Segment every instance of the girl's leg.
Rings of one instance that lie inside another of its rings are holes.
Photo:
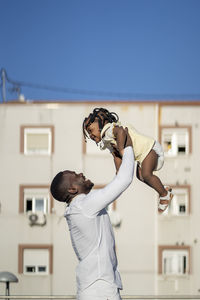
[[[140,164],[139,166],[139,163],[137,163],[136,173],[136,177],[141,181],[144,182],[144,180],[142,176]]]
[[[167,191],[164,187],[162,183],[159,178],[155,175],[153,173],[157,165],[157,161],[158,157],[155,151],[153,150],[152,149],[144,160],[143,160],[141,168],[141,174],[144,182],[158,192],[159,196],[162,197],[166,196],[167,195]]]

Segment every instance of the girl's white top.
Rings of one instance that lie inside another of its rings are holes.
[[[117,268],[117,259],[115,249],[115,241],[112,226],[106,210],[106,207],[120,196],[123,191],[126,190],[131,183],[133,178],[134,168],[134,157],[132,147],[125,148],[121,166],[117,174],[111,182],[103,188],[93,190],[87,194],[81,194],[75,197],[66,210],[65,216],[68,224],[71,237],[72,245],[79,261],[76,271],[76,275],[78,292],[82,291],[98,279],[103,279],[121,289],[122,289],[122,285],[120,275]]]

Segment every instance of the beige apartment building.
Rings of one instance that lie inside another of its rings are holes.
[[[100,188],[109,182],[115,175],[114,163],[110,154],[97,148],[95,144],[89,141],[85,144],[82,133],[82,120],[96,107],[104,107],[119,114],[121,122],[130,123],[139,131],[160,141],[165,150],[165,164],[158,174],[164,184],[173,186],[174,198],[169,209],[162,215],[157,214],[157,195],[155,191],[139,181],[135,177],[130,187],[109,209],[116,237],[116,247],[120,271],[124,287],[122,294],[142,295],[165,294],[200,294],[200,197],[198,189],[200,185],[199,173],[200,167],[200,102],[169,103],[157,102],[127,102],[99,103],[67,102],[60,103],[28,101],[24,102],[10,102],[0,104],[0,271],[8,271],[14,273],[20,282],[11,284],[11,294],[26,295],[72,295],[76,293],[75,272],[77,260],[72,249],[66,221],[64,217],[65,205],[54,200],[49,193],[49,186],[52,179],[60,170],[68,169],[82,172],[95,183],[95,188]],[[5,288],[4,284],[0,282],[0,294],[4,294]]]

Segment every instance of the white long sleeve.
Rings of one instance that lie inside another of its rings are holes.
[[[131,183],[133,179],[134,171],[134,156],[132,147],[128,147],[124,149],[124,154],[122,159],[122,163],[118,172],[114,179],[107,185],[104,188],[92,191],[87,195],[86,196],[83,203],[82,204],[82,208],[85,214],[90,216],[94,216],[95,215],[104,208],[118,198],[121,194],[121,193],[125,191]]]
[[[125,148],[121,166],[116,176],[105,188],[91,191],[89,194],[80,194],[74,198],[74,199],[67,208],[65,215],[68,223],[72,244],[73,247],[79,261],[76,271],[77,286],[78,291],[82,291],[99,279],[106,281],[120,289],[122,289],[122,284],[119,272],[117,268],[117,259],[115,249],[115,241],[112,226],[107,212],[105,207],[119,197],[122,192],[128,188],[132,181],[134,168],[134,157],[132,147]]]

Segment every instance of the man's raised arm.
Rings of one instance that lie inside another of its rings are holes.
[[[134,156],[132,146],[132,144],[129,139],[126,144],[126,146],[122,152],[123,156],[122,157],[122,163],[117,174],[113,180],[107,185],[103,188],[89,193],[84,200],[83,209],[86,213],[90,215],[94,215],[118,198],[128,187],[131,183],[133,179],[134,171]]]

